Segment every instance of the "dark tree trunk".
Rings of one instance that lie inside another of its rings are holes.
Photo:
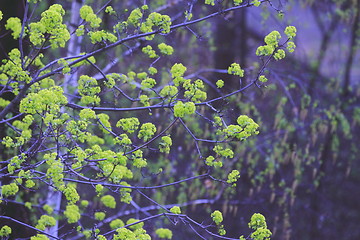
[[[11,0],[1,0],[0,9],[1,10],[3,14],[3,18],[1,22],[0,23],[0,60],[7,58],[7,53],[12,49],[18,47],[18,40],[14,40],[12,36],[10,31],[5,29],[5,25],[8,18],[13,17],[18,17],[23,20],[24,8],[24,1],[18,0],[17,1]]]
[[[235,62],[240,64],[243,69],[247,66],[245,61],[247,52],[247,42],[246,40],[247,36],[246,9],[242,9],[241,11],[235,13],[235,15],[230,17],[237,19],[235,21],[231,21],[227,20],[228,15],[218,19],[216,25],[215,38],[215,42],[218,47],[214,55],[215,59],[215,68],[220,69],[227,69],[231,64]],[[216,76],[217,79],[223,79],[225,83],[224,89],[228,91],[234,88],[234,83],[238,85],[237,77],[232,77],[232,78],[225,74],[217,73]],[[244,79],[242,82],[244,83]]]

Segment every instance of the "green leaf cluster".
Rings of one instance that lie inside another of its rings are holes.
[[[101,196],[101,201],[104,205],[105,206],[109,208],[115,208],[116,206],[116,202],[114,197],[110,195],[106,195],[102,197]]]
[[[37,225],[35,227],[41,230],[45,230],[46,226],[47,227],[55,226],[56,222],[55,218],[51,216],[46,215],[42,215],[38,221]]]
[[[12,182],[14,183],[6,184],[1,186],[1,193],[2,197],[13,196],[11,195],[16,195],[19,190],[19,188],[16,183]]]
[[[159,148],[160,152],[165,153],[169,153],[170,151],[170,149],[172,145],[172,140],[170,136],[164,136],[162,137],[161,138],[161,142],[159,144]]]
[[[218,229],[218,233],[221,235],[225,235],[226,233],[226,232],[223,225],[221,224],[223,221],[223,217],[222,213],[218,210],[216,210],[211,213],[212,220],[216,223],[214,224],[216,224]]]
[[[5,225],[1,227],[0,232],[0,236],[3,237],[8,237],[12,232],[12,230],[9,226]]]
[[[78,81],[78,91],[81,97],[81,103],[86,104],[91,104],[96,105],[100,103],[100,99],[98,95],[96,94],[100,93],[101,89],[96,79],[88,76],[86,75],[81,75]]]
[[[194,113],[195,113],[196,108],[194,103],[193,102],[189,102],[183,103],[182,101],[178,101],[174,106],[174,116],[177,117],[184,117],[186,115],[190,115]]]
[[[234,138],[240,140],[245,140],[249,137],[255,135],[256,135],[260,132],[258,130],[259,126],[258,124],[254,122],[254,120],[245,115],[240,115],[237,119],[237,121],[238,125],[230,125],[226,127],[223,131],[223,132],[227,138]]]
[[[73,204],[70,204],[66,206],[66,211],[65,209],[64,214],[67,219],[68,223],[76,223],[81,218],[80,211],[78,206]]]
[[[52,48],[65,47],[66,42],[70,39],[70,34],[68,30],[66,25],[62,23],[63,21],[63,16],[65,13],[65,11],[61,5],[57,4],[54,4],[49,7],[49,9],[45,11],[41,14],[41,18],[39,22],[30,23],[29,37],[32,44],[36,46],[42,45],[48,39]],[[47,36],[50,35],[50,37]]]
[[[171,212],[175,214],[181,214],[181,210],[179,206],[174,206],[170,209],[170,213]]]
[[[199,79],[198,79],[193,82],[189,79],[183,82],[183,88],[185,89],[184,96],[185,97],[189,99],[191,101],[197,103],[199,103],[206,100],[207,96],[207,94],[204,90],[205,87],[203,81]]]
[[[28,83],[32,80],[27,70],[24,70],[22,63],[21,56],[19,49],[15,48],[8,53],[9,59],[4,59],[2,65],[0,65],[0,79],[2,83],[6,84],[6,81],[13,88],[15,89],[13,91],[15,95],[16,94],[18,93],[18,89],[19,83]]]
[[[230,67],[228,69],[228,74],[231,74],[236,75],[240,77],[243,77],[244,75],[244,70],[242,69],[241,68],[239,64],[237,63],[232,63]]]
[[[138,129],[140,124],[139,120],[137,118],[131,117],[133,118],[124,118],[119,120],[116,124],[116,126],[122,128],[125,132],[130,133],[132,133]]]
[[[92,28],[96,28],[100,27],[101,22],[102,22],[101,18],[98,17],[94,12],[91,6],[87,5],[85,5],[80,8],[80,17],[84,20],[89,23]]]
[[[268,228],[267,230],[267,225],[265,219],[265,218],[262,214],[258,213],[254,213],[256,214],[253,214],[249,223],[249,228],[253,229],[255,231],[251,234],[251,238],[255,240],[269,240],[271,235],[273,234],[271,232]]]
[[[173,234],[171,230],[166,228],[158,228],[155,232],[159,238],[164,239],[172,239]]]
[[[285,58],[286,55],[284,50],[279,46],[279,42],[281,38],[281,34],[277,31],[272,31],[266,36],[264,40],[266,44],[267,45],[260,46],[257,48],[256,53],[257,56],[268,56],[273,55],[273,56],[276,60],[280,60],[284,58]],[[292,40],[296,35],[296,28],[293,26],[287,26],[284,31],[288,38],[286,42],[287,42],[287,49],[290,53],[293,52],[296,46]]]
[[[146,20],[142,22],[140,27],[140,31],[144,33],[152,32],[158,30],[165,34],[169,33],[170,31],[171,23],[172,25],[171,18],[167,15],[163,15],[159,13],[155,12],[151,12],[153,13],[150,13]],[[148,35],[150,36],[145,36],[146,40],[152,40],[154,37],[154,35]],[[140,18],[136,23],[136,24],[140,24],[139,23]],[[155,27],[158,29],[153,29]]]
[[[156,131],[156,126],[152,123],[145,123],[141,125],[138,135],[138,138],[143,139],[145,142],[152,138]]]
[[[22,26],[21,21],[18,17],[10,17],[7,21],[5,25],[5,28],[12,31],[12,36],[15,38],[13,39],[18,39],[22,30]]]
[[[237,182],[240,177],[240,174],[238,170],[232,170],[228,175],[227,183],[232,184],[233,188],[234,187],[236,186],[235,182]]]

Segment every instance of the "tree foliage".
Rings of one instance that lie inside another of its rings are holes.
[[[234,96],[252,86],[262,86],[264,70],[273,59],[279,60],[285,57],[284,49],[296,34],[295,26],[286,28],[284,40],[277,30],[264,37],[266,45],[255,53],[265,60],[250,84],[229,93],[219,92],[218,96],[208,96],[207,91],[213,85],[189,73],[186,60],[179,64],[180,57],[168,58],[177,52],[169,43],[168,36],[180,33],[190,26],[221,14],[218,10],[204,16],[200,10],[192,20],[189,16],[194,7],[206,9],[206,4],[214,5],[213,1],[198,6],[189,3],[185,19],[179,19],[171,9],[163,14],[155,10],[162,6],[155,2],[148,5],[140,5],[132,9],[125,9],[119,4],[113,6],[109,3],[77,6],[73,4],[72,9],[58,3],[48,6],[44,2],[27,1],[23,19],[13,18],[6,19],[5,29],[10,30],[14,39],[19,39],[19,46],[10,51],[0,67],[2,91],[13,93],[13,99],[2,99],[1,122],[5,129],[6,136],[2,139],[2,205],[11,202],[29,207],[33,216],[29,224],[6,216],[2,217],[34,230],[34,236],[30,239],[63,238],[73,239],[81,237],[101,239],[150,239],[149,231],[157,226],[144,227],[150,220],[167,216],[171,222],[181,221],[199,235],[212,235],[221,238],[226,232],[223,227],[221,212],[217,210],[211,215],[219,229],[215,232],[183,214],[179,206],[168,208],[165,204],[172,198],[161,191],[180,185],[183,192],[194,181],[208,181],[220,182],[219,186],[235,187],[240,175],[226,159],[234,159],[234,141],[244,142],[248,138],[258,134],[259,125],[249,116],[240,114],[234,125],[221,115],[221,110],[214,105],[218,101]],[[184,141],[194,143],[196,148],[187,150],[185,155],[174,149],[181,135]],[[228,74],[242,78],[245,74],[239,63],[233,63],[227,70]],[[228,12],[250,7],[259,6],[260,2],[243,3],[236,1],[234,6],[222,11]],[[140,219],[130,218],[125,222],[127,213],[118,210],[126,208],[139,213]],[[161,238],[172,238],[171,230],[158,228],[155,233]],[[160,213],[151,213],[139,207],[146,202],[153,204]],[[73,32],[68,29],[67,20],[76,16],[80,17],[73,22]],[[175,203],[180,205],[187,201],[188,196],[182,195]],[[3,236],[9,235],[10,231],[3,229]],[[70,44],[75,45],[75,52],[70,51]],[[112,224],[117,218],[123,224]],[[172,177],[173,171],[184,171],[179,173]],[[186,156],[187,161],[178,161]],[[108,209],[118,209],[115,213]]]
[[[352,102],[340,103],[336,101],[329,107],[316,100],[312,92],[300,93],[303,85],[285,65],[292,63],[291,53],[296,49],[296,27],[283,24],[281,29],[269,29],[249,51],[251,64],[233,61],[224,69],[213,69],[211,58],[214,51],[221,51],[222,45],[215,45],[216,19],[226,19],[229,23],[236,22],[231,16],[251,9],[281,18],[284,12],[271,1],[185,1],[108,1],[64,2],[56,1],[51,6],[47,1],[27,0],[23,17],[0,18],[8,35],[17,41],[17,47],[8,51],[0,66],[1,182],[1,207],[5,210],[0,219],[4,221],[0,233],[2,237],[22,237],[34,239],[238,239],[270,239],[272,232],[279,234],[285,239],[291,228],[291,212],[299,210],[297,194],[302,191],[313,193],[320,190],[325,182],[327,169],[337,165],[339,150],[353,139],[351,129],[359,126],[359,108],[347,108]],[[243,202],[258,205],[267,202],[270,207],[252,210],[246,225],[233,220]],[[341,172],[350,167],[356,152],[354,144],[348,144],[351,153],[347,162],[341,161]],[[9,212],[14,205],[23,210],[24,214]],[[272,82],[281,82],[284,93],[279,94],[279,89]],[[283,77],[295,79],[291,84],[283,84]],[[310,80],[309,89],[317,85]],[[271,221],[269,229],[264,216]],[[258,92],[265,92],[261,101]],[[213,77],[222,73],[223,79]],[[19,234],[12,230],[23,229]]]

